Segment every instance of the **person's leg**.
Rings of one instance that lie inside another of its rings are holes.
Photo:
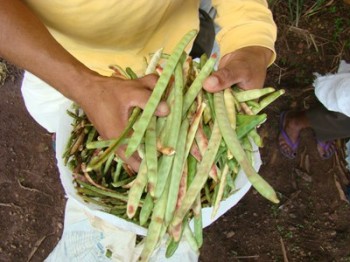
[[[299,135],[301,131],[306,128],[310,128],[310,124],[306,116],[305,111],[289,111],[287,112],[283,112],[280,117],[280,135],[279,133],[278,141],[281,153],[288,158],[292,159],[296,157],[297,150],[299,143]]]
[[[324,106],[320,105],[307,111],[291,111],[281,114],[280,125],[279,145],[282,154],[289,158],[295,158],[298,144],[299,142],[299,135],[302,130],[306,128],[310,128],[314,131],[317,141],[317,148],[321,157],[323,158],[327,158],[331,157],[336,149],[334,140],[344,138],[350,137],[350,118],[343,114],[327,110]]]
[[[331,111],[327,110],[324,106],[321,105],[307,111],[306,116],[309,120],[311,126],[315,133],[317,140],[322,141],[327,141],[337,139],[341,139],[350,137],[350,117],[347,116],[341,113]]]
[[[315,133],[317,141],[317,148],[321,157],[325,159],[329,158],[333,155],[336,150],[335,140],[350,137],[350,118],[345,115],[344,114],[327,110],[323,105],[320,105],[306,112],[306,115],[310,122],[310,124]]]

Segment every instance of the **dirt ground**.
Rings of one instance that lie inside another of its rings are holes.
[[[279,31],[276,46],[278,58],[268,71],[267,85],[286,89],[286,94],[266,110],[268,120],[259,131],[264,139],[264,146],[261,150],[263,164],[259,173],[275,188],[281,200],[280,205],[274,205],[263,198],[252,189],[234,208],[205,230],[204,243],[199,261],[350,261],[350,204],[343,199],[343,190],[350,176],[344,165],[344,141],[338,141],[338,150],[335,156],[328,160],[323,160],[318,156],[313,135],[310,130],[303,132],[297,158],[293,160],[286,159],[279,153],[277,142],[279,113],[284,110],[310,108],[316,103],[312,87],[313,73],[334,73],[340,60],[350,61],[350,6],[346,6],[342,1],[324,1],[322,10],[313,15],[311,13],[314,1],[304,1],[304,10],[309,10],[292,25],[287,1],[274,1],[271,5]],[[62,233],[65,201],[64,192],[60,182],[50,136],[28,114],[23,103],[20,90],[22,71],[7,63],[9,71],[5,84],[0,87],[0,232],[2,238],[0,242],[0,261],[43,261],[56,245]]]

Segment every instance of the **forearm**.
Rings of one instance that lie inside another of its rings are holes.
[[[82,64],[65,50],[51,35],[42,22],[19,0],[12,0],[10,1],[2,1],[0,11],[0,56],[19,67],[29,71],[60,91],[63,95],[73,100],[79,97],[81,91],[80,89],[95,73],[90,70]],[[81,83],[80,88],[75,83]]]

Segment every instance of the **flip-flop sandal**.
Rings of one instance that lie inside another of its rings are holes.
[[[334,142],[334,140],[322,142],[322,141],[317,140],[317,146],[321,148],[323,152],[323,154],[321,153],[319,149],[318,150],[321,158],[323,159],[327,159],[331,158],[334,154],[336,150],[335,140]]]
[[[286,114],[287,112],[285,111],[281,113],[280,118],[279,127],[280,133],[278,137],[278,143],[280,151],[284,156],[290,159],[294,159],[296,156],[297,151],[300,141],[299,136],[296,142],[293,142],[287,134],[284,129],[284,126]],[[291,152],[289,152],[285,151],[281,145],[281,138],[283,138],[283,140],[287,146],[291,149]]]

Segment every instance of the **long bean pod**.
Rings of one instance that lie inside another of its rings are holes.
[[[131,138],[125,153],[127,157],[130,157],[136,150],[140,143],[150,121],[156,109],[167,86],[170,78],[185,48],[198,32],[196,30],[192,30],[187,33],[177,45],[166,64],[164,68],[163,72],[158,80],[150,97],[137,124],[134,129],[135,130]]]
[[[141,199],[142,194],[147,183],[147,166],[145,158],[141,163],[140,166],[138,174],[132,186],[129,191],[128,197],[127,208],[127,214],[129,218],[133,218],[135,214],[139,205],[139,203]]]
[[[227,164],[224,167],[220,177],[220,179],[218,193],[215,200],[212,213],[211,216],[212,219],[214,219],[216,215],[220,205],[226,185],[227,176],[229,172],[229,168]]]
[[[236,128],[236,114],[234,97],[231,89],[230,88],[226,88],[224,91],[224,96],[225,104],[229,119],[231,127],[235,130]]]
[[[148,228],[148,232],[145,240],[145,244],[140,257],[139,261],[149,261],[149,259],[157,245],[163,236],[162,233],[163,231],[165,234],[164,225],[164,217],[166,208],[167,198],[169,190],[169,183],[166,183],[166,187],[160,197],[155,204],[152,215],[151,221]]]
[[[213,54],[205,64],[200,72],[189,88],[185,95],[183,110],[183,116],[185,116],[188,110],[196,98],[198,94],[202,88],[203,82],[211,73],[212,72],[214,67],[217,60],[217,56]]]
[[[216,120],[214,123],[212,134],[209,141],[208,147],[205,153],[201,162],[198,167],[197,172],[186,194],[182,204],[179,209],[175,213],[173,219],[170,225],[172,228],[176,228],[181,222],[191,207],[197,196],[203,187],[208,178],[210,169],[214,162],[216,154],[219,148],[221,139],[221,134]]]
[[[154,53],[145,71],[145,75],[153,73],[156,69],[158,63],[161,58],[163,50],[163,48],[160,48]]]
[[[145,157],[147,165],[148,186],[147,187],[148,192],[153,196],[154,196],[155,187],[157,180],[157,170],[158,166],[157,151],[157,147],[156,142],[157,144],[156,129],[156,118],[157,117],[153,116],[145,134]]]
[[[268,94],[269,94],[275,91],[275,89],[271,87],[264,87],[266,88],[258,89],[246,90],[238,91],[234,92],[234,95],[239,102],[245,102],[247,101],[256,99]]]
[[[181,128],[178,142],[176,148],[176,153],[174,161],[171,175],[170,180],[170,185],[166,211],[165,218],[165,222],[167,226],[171,220],[176,207],[177,200],[179,191],[180,181],[184,170],[184,166],[183,164],[186,160],[185,155],[184,157],[185,152],[186,136],[188,130],[189,124],[188,119],[185,119],[182,124]]]
[[[183,233],[188,243],[194,252],[195,251],[197,254],[199,251],[199,247],[196,239],[188,223],[185,223],[184,226]]]
[[[139,216],[140,225],[142,226],[146,224],[152,212],[152,210],[154,206],[154,204],[152,196],[148,193],[145,198],[144,203],[142,206]]]
[[[126,195],[115,192],[104,190],[88,184],[84,182],[77,180],[76,181],[76,182],[84,187],[102,195],[114,198],[127,202],[128,200],[128,196]]]
[[[284,89],[280,89],[270,94],[262,99],[259,103],[260,107],[258,108],[253,108],[252,111],[255,114],[259,113],[262,110],[269,105],[278,98],[285,93],[285,91]]]
[[[226,143],[226,144],[233,155],[244,171],[248,179],[252,184],[255,189],[263,196],[273,202],[278,203],[279,201],[275,192],[273,188],[259,175],[256,172],[247,158],[244,151],[241,146],[235,131],[231,127],[228,120],[227,113],[225,109],[224,100],[222,91],[221,91],[214,94],[214,102],[217,114],[218,123],[220,127],[220,130]]]
[[[166,122],[173,128],[171,128],[166,141],[166,146],[170,147],[175,148],[176,146],[180,131],[181,126],[181,122],[183,103],[183,84],[184,86],[182,71],[182,64],[179,63],[175,70],[174,96],[174,105],[171,112],[171,122]],[[169,156],[163,155],[160,163],[158,172],[161,176],[158,176],[154,194],[155,198],[159,198],[163,191],[165,187],[165,183],[172,167],[173,162],[174,158],[174,155]]]

